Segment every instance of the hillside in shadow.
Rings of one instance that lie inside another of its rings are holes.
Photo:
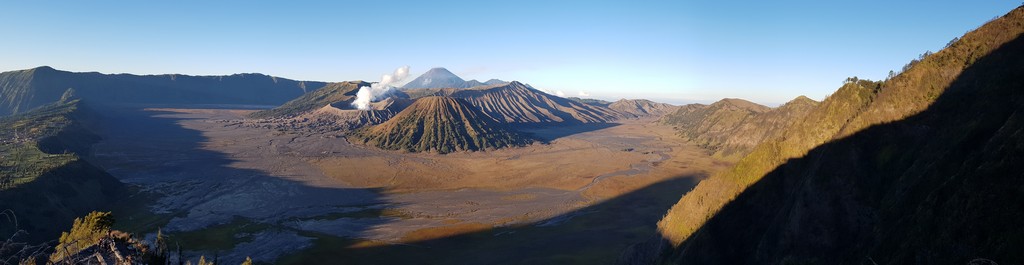
[[[682,176],[656,183],[596,204],[539,221],[507,227],[491,228],[435,239],[392,245],[359,247],[356,241],[334,237],[321,237],[311,249],[287,257],[277,262],[283,264],[608,264],[613,262],[620,252],[631,244],[643,241],[656,230],[655,223],[670,206],[681,196],[680,191],[690,190],[703,176]]]
[[[36,244],[56,239],[62,231],[70,227],[70,220],[94,210],[110,209],[111,205],[126,197],[128,192],[125,186],[107,173],[80,159],[78,155],[88,153],[89,146],[99,140],[97,136],[83,127],[77,120],[88,115],[78,100],[62,100],[22,114],[0,118],[0,209],[7,218],[0,218],[0,237]],[[4,250],[0,250],[0,256],[4,256]]]
[[[283,254],[309,246],[314,238],[302,236],[308,223],[334,221],[350,223],[342,229],[327,230],[354,237],[364,236],[370,228],[391,220],[383,217],[384,206],[389,205],[377,189],[358,189],[315,186],[292,179],[288,173],[273,173],[238,166],[239,160],[232,155],[204,148],[210,139],[199,131],[183,127],[181,122],[191,118],[176,112],[144,110],[131,107],[97,107],[85,127],[94,128],[96,133],[104,138],[92,151],[81,154],[85,159],[47,172],[34,181],[10,190],[0,190],[1,205],[14,211],[20,228],[30,233],[13,239],[34,244],[43,242],[55,243],[61,231],[69,230],[73,219],[93,210],[113,211],[116,223],[114,228],[141,236],[162,229],[172,246],[180,246],[185,251],[184,258],[194,261],[201,255],[219,255],[219,260],[226,264],[237,264],[250,255],[256,262],[271,262]],[[128,145],[117,152],[97,150],[103,144]],[[0,227],[7,228],[10,223],[3,219]]]
[[[922,61],[924,68],[906,72],[894,82],[903,82],[924,76],[920,84],[932,84],[931,89],[942,93],[918,98],[908,97],[923,91],[901,90],[883,85],[878,87],[877,97],[853,118],[840,121],[836,137],[800,156],[786,161],[763,175],[717,212],[678,246],[670,248],[669,237],[636,249],[624,263],[717,264],[965,264],[977,258],[989,259],[1002,264],[1024,263],[1024,227],[1019,225],[1024,218],[1024,109],[1024,37],[1015,32],[1007,43],[981,37],[1014,32],[986,25],[965,38],[968,42],[983,41],[994,48],[991,52],[957,57],[972,44],[953,44],[954,51],[936,54],[940,59]],[[935,87],[943,82],[926,78],[946,75],[950,72],[921,72],[960,66],[942,65],[953,61],[940,58],[963,58],[962,69],[947,86]],[[910,109],[907,104],[923,104],[933,102],[921,111],[902,119],[886,122],[883,115],[899,115],[897,110]],[[995,25],[1020,30],[1022,10],[1014,10]],[[887,109],[880,107],[892,102],[904,102]],[[645,251],[661,252],[655,255],[639,255]],[[802,136],[789,131],[788,137]],[[972,53],[986,51],[976,48]],[[940,65],[930,69],[928,64]]]
[[[181,123],[194,118],[179,112],[125,108],[103,110],[96,127],[103,128],[102,136],[115,139],[113,144],[127,144],[126,153],[114,152],[115,157],[92,157],[101,165],[110,166],[112,174],[131,184],[145,187],[155,197],[149,205],[155,206],[156,216],[146,212],[119,217],[118,224],[130,232],[152,232],[161,227],[172,243],[180,243],[183,249],[195,254],[185,257],[194,260],[198,254],[212,255],[217,252],[225,264],[240,263],[247,255],[259,262],[271,262],[280,255],[309,246],[314,238],[303,236],[309,229],[320,230],[356,237],[364,236],[370,228],[389,221],[381,216],[388,203],[378,189],[346,188],[315,186],[295,178],[291,172],[271,172],[239,166],[238,154],[230,154],[203,147],[212,140],[200,131],[184,127]],[[314,229],[309,226],[323,222],[343,222],[348,224],[341,228],[326,226]],[[299,158],[290,157],[264,163],[281,163],[276,161]]]

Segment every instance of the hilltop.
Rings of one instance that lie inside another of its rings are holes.
[[[436,67],[429,70],[401,87],[402,90],[417,89],[457,88],[468,88],[480,86],[501,85],[508,84],[509,82],[497,79],[490,79],[484,82],[481,82],[477,80],[469,80],[467,81],[451,72],[445,68],[441,67]]]
[[[638,117],[659,117],[672,112],[676,110],[678,107],[670,104],[654,102],[654,101],[643,99],[621,99],[619,100],[608,104],[607,107],[613,110]]]
[[[782,130],[794,121],[805,115],[819,103],[802,95],[777,108],[770,108],[751,102],[739,99],[724,99],[709,105],[691,104],[663,117],[661,122],[674,127],[680,135],[701,147],[706,149],[716,157],[731,160],[736,160],[747,154],[752,148],[764,140],[776,137]]]

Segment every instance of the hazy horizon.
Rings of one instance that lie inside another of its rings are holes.
[[[774,107],[802,94],[818,101],[834,91],[847,76],[879,80],[927,50],[936,51],[949,41],[1016,6],[1017,2],[977,3],[951,1],[912,3],[891,3],[880,1],[851,4],[790,1],[782,3],[748,3],[744,4],[656,2],[628,3],[523,2],[509,5],[482,3],[401,3],[390,5],[366,3],[333,3],[299,4],[283,7],[262,3],[231,4],[215,3],[198,8],[187,5],[156,3],[75,3],[48,5],[29,2],[9,4],[10,16],[0,17],[0,22],[16,26],[9,35],[20,38],[0,44],[0,48],[13,52],[0,65],[2,72],[46,65],[65,71],[146,74],[228,75],[238,73],[259,73],[299,80],[321,81],[374,80],[398,67],[409,64],[412,78],[434,67],[445,67],[466,80],[517,80],[551,91],[563,91],[569,97],[584,93],[598,99],[643,98],[676,104],[712,102],[722,98],[741,98]]]

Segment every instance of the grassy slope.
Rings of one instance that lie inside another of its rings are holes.
[[[94,210],[107,208],[125,194],[125,187],[113,177],[79,158],[78,153],[88,152],[88,147],[99,139],[79,124],[77,120],[83,115],[77,100],[58,102],[21,114],[0,119],[0,138],[5,141],[0,147],[0,154],[3,158],[0,167],[0,177],[10,181],[0,191],[0,209],[10,209],[18,216],[18,228],[29,232],[27,238],[18,238],[32,242],[40,242],[55,238],[68,228],[74,218]],[[15,229],[14,224],[0,226],[1,235],[10,235]]]
[[[821,255],[832,254],[830,262],[858,262],[865,258],[856,256],[873,252],[878,262],[938,261],[937,257],[963,258],[972,250],[989,248],[994,255],[1004,255],[1013,241],[995,242],[1020,233],[1019,229],[992,239],[980,239],[972,235],[956,234],[966,231],[989,231],[978,226],[993,225],[999,228],[1012,228],[1000,222],[1020,220],[1019,216],[1000,214],[1001,202],[985,205],[975,192],[990,193],[992,198],[1008,199],[1008,191],[979,183],[976,179],[991,176],[984,173],[1001,174],[997,179],[1007,185],[1015,181],[1004,176],[1014,164],[1004,158],[983,155],[979,150],[993,150],[1009,156],[1019,144],[1019,115],[1006,113],[1017,109],[1019,74],[1019,58],[1020,42],[1015,41],[1024,30],[1024,11],[1017,9],[1005,16],[969,33],[952,46],[926,58],[883,85],[863,81],[845,85],[778,137],[760,144],[733,168],[701,183],[677,203],[659,224],[662,235],[673,246],[682,246],[669,256],[676,261],[789,262],[823,262]],[[813,148],[863,132],[867,128],[904,120],[925,110],[934,104],[944,107],[927,113],[928,118],[914,118],[915,124],[879,129],[895,134],[913,132],[924,134],[893,138],[878,132],[843,142],[829,152],[817,149],[813,156],[807,154]],[[717,236],[751,242],[716,250],[707,246],[724,246],[711,238]],[[740,223],[751,225],[730,234],[723,230]],[[707,224],[728,203],[733,210]],[[762,221],[729,223],[727,216]],[[977,213],[989,213],[1002,219],[978,219]],[[757,188],[736,199],[748,186],[760,182]],[[824,246],[816,249],[798,241],[802,239]],[[817,233],[800,228],[800,223],[820,229]],[[958,245],[958,239],[980,244],[975,246]],[[1002,46],[1007,49],[1000,54],[984,57]],[[864,217],[867,221],[827,220]],[[837,240],[853,241],[854,245],[834,244]],[[941,248],[940,243],[948,243],[960,249]],[[769,226],[756,226],[774,216]],[[950,154],[951,148],[967,148]],[[974,65],[986,57],[985,64]],[[831,207],[816,202],[831,202]],[[954,215],[971,221],[956,220]],[[1006,131],[990,132],[1001,127]],[[1020,255],[1009,258],[1020,261]],[[936,101],[945,93],[944,101]]]

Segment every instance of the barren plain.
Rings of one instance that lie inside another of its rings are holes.
[[[535,144],[519,148],[445,154],[413,153],[380,150],[347,142],[342,133],[280,129],[263,121],[246,119],[244,115],[253,111],[250,106],[126,106],[114,111],[102,111],[95,127],[103,139],[87,158],[123,181],[137,187],[154,197],[147,204],[151,216],[136,213],[127,218],[152,218],[151,224],[185,245],[192,254],[216,252],[227,261],[251,256],[257,261],[287,263],[324,263],[320,256],[369,263],[412,261],[428,263],[445,261],[417,259],[417,251],[432,259],[473,256],[473,249],[489,248],[489,254],[479,262],[503,258],[494,248],[516,246],[525,241],[549,241],[567,234],[593,233],[604,235],[598,240],[507,251],[509,256],[527,254],[535,261],[559,261],[559,257],[573,257],[565,262],[612,261],[627,244],[644,241],[666,209],[703,177],[728,165],[710,158],[704,151],[675,136],[673,130],[652,120],[626,120],[613,124],[550,126],[519,129],[541,140]],[[402,256],[382,255],[401,247]],[[606,225],[578,225],[573,222],[599,222]],[[442,250],[456,255],[428,255]],[[544,233],[530,232],[542,228]]]

